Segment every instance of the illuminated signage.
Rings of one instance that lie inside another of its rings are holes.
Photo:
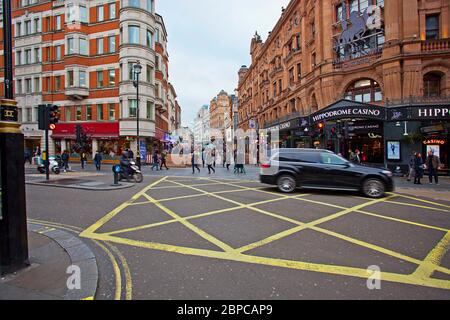
[[[425,145],[443,145],[447,142],[445,140],[441,139],[426,139],[428,140],[424,140],[423,143]]]

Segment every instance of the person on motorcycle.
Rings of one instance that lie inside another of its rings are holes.
[[[125,174],[127,178],[128,181],[131,172],[129,155],[127,151],[123,151],[121,156],[120,161],[121,168]]]

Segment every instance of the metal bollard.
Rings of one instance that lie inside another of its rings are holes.
[[[119,176],[121,169],[120,165],[114,165],[112,168],[112,170],[114,174],[114,182],[113,186],[117,186],[121,185],[119,183]]]

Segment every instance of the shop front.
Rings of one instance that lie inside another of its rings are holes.
[[[266,129],[268,135],[267,140],[269,145],[271,149],[282,148],[309,148],[312,146],[311,142],[311,138],[309,132],[309,119],[306,117],[302,117],[289,120],[267,128]],[[278,135],[274,134],[278,131]]]
[[[408,168],[408,166],[411,155],[415,152],[421,153],[425,158],[429,151],[433,151],[435,155],[439,156],[442,166],[439,172],[442,175],[448,175],[450,167],[450,118],[449,107],[444,105],[416,105],[414,106],[400,106],[387,108],[386,139],[386,144],[397,147],[401,154],[394,156],[390,150],[387,154],[386,157],[388,167],[392,169],[399,167],[404,173]]]
[[[364,163],[374,165],[383,165],[384,161],[384,122],[386,114],[384,107],[346,100],[340,100],[326,108],[322,109],[310,116],[311,134],[314,148],[328,149],[349,159],[351,154],[357,150],[361,153],[360,158]]]
[[[61,153],[66,150],[70,153],[72,157],[77,157],[81,151],[93,156],[98,151],[102,154],[105,160],[114,160],[121,155],[122,151],[126,148],[127,144],[126,138],[119,138],[119,125],[116,121],[111,123],[66,123],[58,124],[52,134],[52,139],[55,141],[56,153]]]

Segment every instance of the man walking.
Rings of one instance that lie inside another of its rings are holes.
[[[415,176],[415,160],[417,153],[414,151],[413,151],[410,157],[409,162],[409,170],[408,177],[407,181],[411,181]]]
[[[432,184],[433,182],[433,177],[434,177],[436,185],[440,184],[439,183],[438,176],[438,171],[441,165],[440,160],[438,156],[434,155],[434,151],[430,150],[426,159],[425,163],[429,171],[429,183]]]
[[[153,153],[152,159],[153,161],[151,169],[153,171],[156,167],[156,171],[159,171],[159,165],[158,150],[155,150]]]
[[[210,175],[212,170],[215,174],[215,170],[213,166],[215,160],[214,159],[213,153],[213,149],[209,148],[206,148],[206,163],[208,168],[208,172]]]
[[[67,150],[64,150],[63,155],[62,153],[61,158],[63,165],[64,172],[68,172],[67,171],[69,168],[69,154]]]
[[[83,151],[80,156],[81,168],[83,171],[85,168],[85,164],[87,161],[87,154]]]
[[[163,150],[161,154],[161,159],[160,170],[162,170],[163,166],[167,169],[165,170],[169,170],[168,166],[167,168],[167,162],[166,164],[167,158],[167,151],[165,150]]]
[[[94,161],[97,171],[101,171],[101,166],[102,156],[99,151],[97,151],[94,158]]]

